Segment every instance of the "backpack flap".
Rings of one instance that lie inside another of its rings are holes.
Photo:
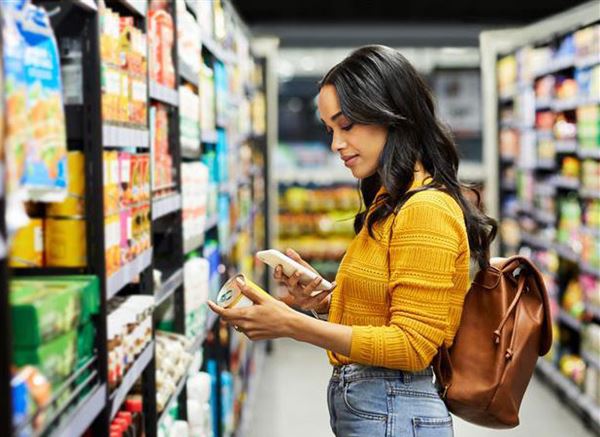
[[[535,265],[527,258],[520,256],[514,256],[507,259],[503,259],[494,266],[503,272],[515,271],[518,268],[522,270],[518,274],[525,272],[527,279],[526,285],[529,290],[537,294],[543,306],[544,317],[540,341],[539,356],[543,356],[548,353],[552,345],[553,338],[552,321],[547,291],[542,275]]]

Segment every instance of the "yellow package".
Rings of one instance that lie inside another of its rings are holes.
[[[11,267],[43,267],[44,242],[43,237],[43,223],[42,219],[31,219],[27,225],[16,232],[11,246],[9,263]]]
[[[86,260],[86,221],[82,218],[47,218],[45,221],[45,241],[46,265],[49,267],[85,267],[87,263]]]
[[[64,202],[56,203],[50,203],[47,208],[47,216],[55,217],[68,216],[85,216],[85,161],[83,152],[77,151],[68,152],[67,161],[68,172],[67,197]]]

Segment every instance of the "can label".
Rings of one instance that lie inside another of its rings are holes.
[[[238,274],[227,281],[220,290],[217,297],[216,302],[218,305],[224,308],[245,308],[253,305],[254,303],[242,293],[240,286],[236,280],[240,278],[250,287],[257,292],[267,294],[263,289],[253,282],[249,280],[242,274]]]

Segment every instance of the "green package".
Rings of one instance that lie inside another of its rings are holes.
[[[23,281],[17,280],[10,283],[10,297],[13,339],[13,343],[16,347],[27,348],[32,348],[72,329],[78,324],[80,311],[80,293],[78,288],[72,285],[68,287],[62,286],[52,287],[51,284],[33,281]]]
[[[49,341],[38,347],[30,348],[26,348],[14,347],[13,359],[14,363],[18,368],[27,365],[34,365],[44,374],[53,385],[59,384],[65,380],[73,372],[77,359],[77,331],[70,331]]]
[[[96,333],[93,323],[89,322],[78,327],[77,346],[77,356],[79,362],[89,360],[93,356],[95,335]]]
[[[81,305],[80,324],[84,324],[90,320],[91,316],[99,314],[100,306],[100,284],[97,276],[89,275],[70,275],[68,276],[30,277],[26,279],[19,279],[18,281],[28,282],[33,281],[37,281],[45,283],[64,284],[69,287],[72,283],[80,288],[81,298]]]

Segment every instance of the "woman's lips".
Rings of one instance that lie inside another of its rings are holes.
[[[359,157],[359,155],[351,155],[353,156],[343,157],[342,158],[343,162],[344,161],[345,166],[349,168],[356,164],[357,161]]]

